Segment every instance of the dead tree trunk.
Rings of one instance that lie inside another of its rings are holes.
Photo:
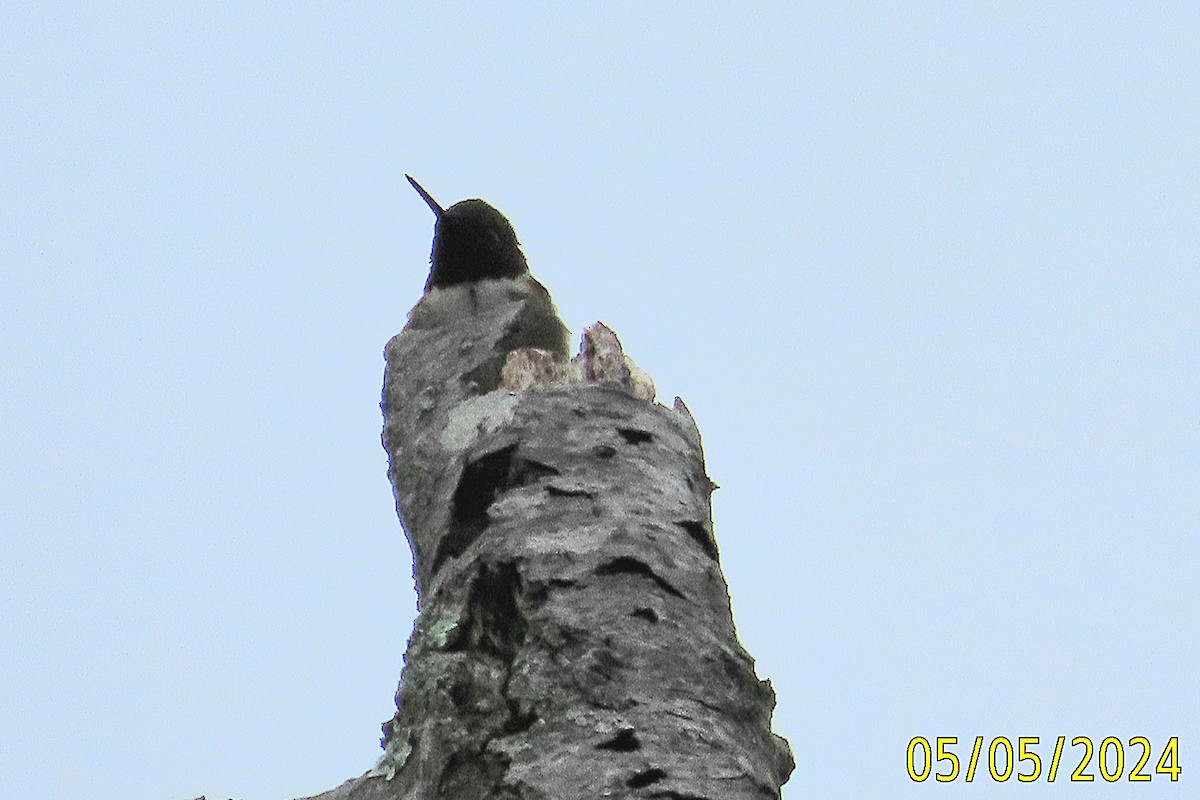
[[[370,772],[320,796],[324,800],[369,798],[571,800],[593,797],[728,798],[777,798],[794,765],[787,743],[769,730],[775,696],[737,640],[711,525],[710,492],[697,428],[681,401],[672,409],[653,403],[635,371],[631,374],[611,331],[595,325],[585,337],[585,353],[569,366],[536,350],[511,349],[533,298],[500,281],[448,289],[472,310],[453,325],[437,325],[421,304],[448,301],[437,288],[424,296],[403,332],[388,342],[383,402],[384,436],[397,508],[412,550],[419,608],[396,697],[398,712],[384,727],[384,755]]]

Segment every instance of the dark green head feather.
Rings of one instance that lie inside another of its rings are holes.
[[[437,216],[431,258],[431,271],[424,290],[493,278],[516,278],[528,273],[528,266],[512,226],[502,213],[480,199],[463,200],[444,210],[411,176],[406,176]]]

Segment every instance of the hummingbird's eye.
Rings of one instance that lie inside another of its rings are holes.
[[[493,241],[493,243],[497,244],[501,242],[502,238],[501,234],[495,229],[490,229],[489,232]]]

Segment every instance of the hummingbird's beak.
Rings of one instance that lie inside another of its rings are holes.
[[[405,176],[409,182],[425,201],[439,219],[444,215],[444,210],[430,194],[414,179],[410,176],[406,174]]]

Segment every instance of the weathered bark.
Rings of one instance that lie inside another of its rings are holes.
[[[370,772],[320,796],[321,800],[365,800],[369,798],[573,800],[587,797],[776,798],[794,766],[789,747],[769,730],[774,694],[736,638],[712,529],[710,494],[697,428],[680,401],[673,410],[634,395],[638,384],[603,352],[571,371],[560,363],[535,380],[517,379],[520,392],[503,388],[501,374],[530,295],[488,283],[470,288],[471,324],[423,325],[420,303],[405,330],[388,343],[383,403],[384,435],[397,509],[412,548],[419,606],[397,695],[398,712],[384,727],[385,754]]]

